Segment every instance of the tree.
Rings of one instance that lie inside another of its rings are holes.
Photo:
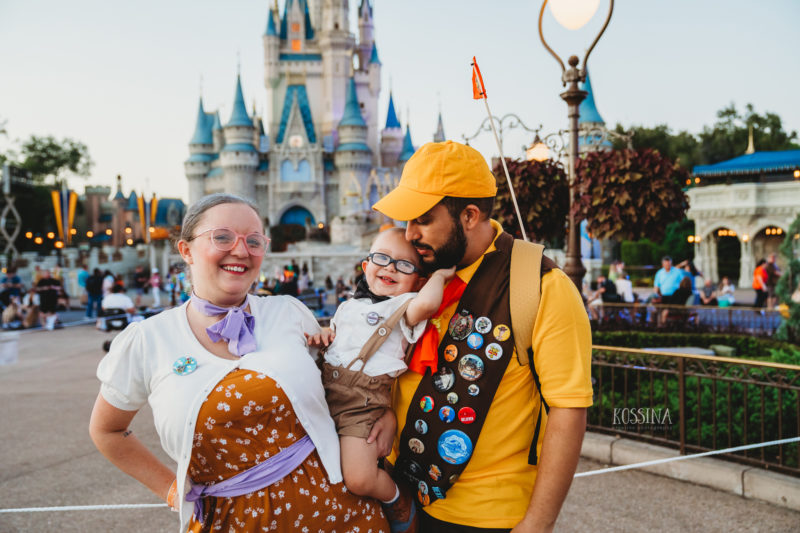
[[[743,115],[739,114],[735,105],[731,104],[717,112],[717,122],[711,127],[706,126],[699,135],[702,162],[706,164],[712,164],[743,155],[748,144],[749,128],[753,126],[753,135],[755,148],[759,151],[769,151],[793,149],[800,148],[797,142],[798,136],[796,131],[786,132],[783,128],[781,117],[768,111],[762,115],[756,113],[752,104],[747,104]]]
[[[506,159],[507,166],[525,225],[526,232],[531,240],[542,242],[554,247],[562,247],[565,233],[565,222],[569,208],[568,185],[566,173],[559,161],[547,160],[543,162],[514,160]],[[495,211],[504,228],[520,237],[519,225],[506,181],[504,178],[498,189],[495,205]],[[498,162],[494,169],[495,176],[504,176],[502,165]]]
[[[688,204],[688,199],[679,185],[689,178],[689,172],[669,158],[652,149],[594,151],[577,160],[576,171],[578,187],[574,209],[575,218],[588,220],[589,231],[598,239],[633,240],[646,237],[658,241],[662,239],[669,223],[683,220]]]
[[[681,131],[674,135],[668,125],[661,124],[651,128],[643,126],[632,126],[629,130],[625,130],[620,123],[616,125],[615,132],[623,134],[632,133],[632,147],[637,150],[649,148],[657,151],[662,155],[674,160],[683,167],[690,170],[696,165],[700,163],[700,144],[696,137],[687,131]],[[627,146],[624,140],[614,139],[613,146],[617,149],[625,149]]]
[[[93,164],[86,145],[73,139],[65,138],[60,141],[52,136],[41,137],[33,135],[23,143],[20,152],[21,161],[19,166],[29,171],[34,181],[42,183],[50,176],[55,184],[69,173],[79,176],[87,177]]]
[[[776,291],[781,307],[786,306],[784,311],[788,314],[776,332],[776,339],[792,342],[796,344],[800,343],[800,302],[793,300],[792,296],[799,290],[800,280],[800,260],[795,253],[795,249],[798,243],[800,232],[800,216],[798,216],[789,227],[784,240],[779,249],[780,254],[787,260],[787,265],[776,286]]]

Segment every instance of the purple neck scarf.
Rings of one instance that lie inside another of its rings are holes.
[[[241,356],[255,350],[257,346],[253,332],[255,323],[254,316],[244,310],[248,304],[247,297],[241,306],[234,306],[229,308],[217,306],[199,297],[193,292],[191,298],[191,303],[194,307],[207,316],[217,316],[225,314],[224,318],[206,329],[210,339],[215,343],[222,339],[228,342],[228,349],[233,355]]]

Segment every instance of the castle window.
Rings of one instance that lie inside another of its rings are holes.
[[[306,159],[302,159],[299,163],[297,169],[295,169],[291,161],[286,159],[281,163],[280,172],[280,177],[282,182],[312,182],[310,162]]]
[[[292,23],[291,31],[294,32],[300,32],[300,24],[298,23]]]
[[[301,51],[301,40],[297,39],[293,39],[291,42],[291,49],[294,51]]]

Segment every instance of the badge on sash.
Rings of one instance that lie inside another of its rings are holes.
[[[453,315],[450,322],[448,330],[452,338],[457,341],[463,340],[472,332],[474,320],[471,314],[466,310],[462,310],[461,313]]]
[[[461,377],[468,381],[476,381],[484,374],[484,363],[477,355],[471,354],[467,354],[460,359],[458,365],[458,370]]]
[[[439,439],[437,445],[437,449],[440,456],[449,463],[457,465],[465,463],[470,457],[473,450],[473,444],[467,435],[462,431],[453,429],[444,432]]]
[[[467,338],[467,345],[471,348],[476,350],[482,347],[484,342],[483,338],[481,334],[477,332],[472,332]]]
[[[499,360],[503,353],[503,348],[497,343],[491,343],[486,347],[485,353],[488,359],[493,360]]]
[[[439,392],[444,392],[449,390],[455,385],[455,375],[452,369],[443,366],[439,368],[438,372],[432,376],[433,384],[434,388]]]

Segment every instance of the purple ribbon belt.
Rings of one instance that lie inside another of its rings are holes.
[[[277,454],[258,464],[224,481],[210,485],[193,484],[186,497],[187,501],[194,502],[194,515],[197,521],[203,520],[203,497],[233,497],[251,493],[264,488],[280,480],[300,466],[315,448],[308,434]]]

